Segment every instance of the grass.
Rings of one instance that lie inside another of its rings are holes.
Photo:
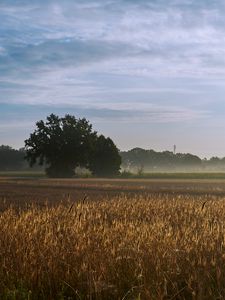
[[[225,231],[224,222],[225,198],[216,196],[172,195],[148,194],[128,196],[122,193],[121,195],[93,201],[85,200],[74,202],[68,199],[51,205],[36,206],[31,203],[26,208],[20,209],[12,203],[8,206],[7,199],[1,202],[0,227],[0,289],[1,299],[119,299],[123,300],[134,299],[151,299],[155,300],[168,299],[225,299]]]
[[[121,173],[121,178],[148,179],[225,179],[225,172],[177,172],[171,172],[173,173],[167,172],[162,172],[156,173],[158,172],[137,174],[126,172]]]
[[[40,178],[45,177],[45,175],[44,171],[0,171],[0,177],[18,177],[35,178]]]
[[[138,174],[127,172],[122,172],[120,176],[116,177],[119,179],[174,179],[211,179],[225,179],[225,172],[162,172],[142,173]],[[46,176],[44,171],[37,171],[29,170],[27,171],[0,171],[0,177],[15,177],[22,178],[20,177],[27,178],[45,178]],[[88,174],[80,174],[74,177],[78,178],[95,178]]]

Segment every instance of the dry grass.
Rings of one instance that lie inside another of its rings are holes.
[[[151,299],[155,300],[166,299],[225,299],[225,214],[225,199],[213,197],[203,205],[205,200],[204,196],[172,195],[142,195],[130,197],[122,195],[108,200],[94,201],[69,202],[43,207],[31,206],[20,211],[8,208],[0,214],[0,289],[1,299]]]

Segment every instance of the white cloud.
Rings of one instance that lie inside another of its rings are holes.
[[[198,102],[202,104],[211,102],[205,96],[205,86],[195,86],[195,81],[209,84],[218,78],[225,79],[225,32],[224,9],[221,1],[210,2],[201,0],[197,1],[132,1],[119,0],[115,1],[47,1],[2,1],[0,5],[0,16],[3,21],[0,30],[0,90],[0,102],[23,103],[40,105],[75,106],[99,110],[129,113],[137,107],[141,108],[138,119],[165,120],[190,120],[207,115],[208,107],[196,107],[195,100],[199,96]],[[132,103],[131,108],[127,109],[128,103]],[[216,93],[218,87],[212,86]],[[181,78],[186,79],[181,85]],[[173,106],[168,105],[173,101]]]

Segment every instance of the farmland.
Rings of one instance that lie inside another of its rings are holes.
[[[0,289],[1,299],[124,299],[225,299],[225,226],[225,180],[202,180],[190,179],[186,180],[162,179],[82,179],[61,180],[40,178],[13,178],[1,177],[0,182],[0,259],[2,267],[0,273]]]

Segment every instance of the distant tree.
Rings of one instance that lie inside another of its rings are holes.
[[[49,177],[71,177],[74,175],[74,171],[77,166],[87,166],[90,156],[93,151],[94,143],[97,137],[97,133],[92,130],[92,126],[85,118],[81,119],[77,119],[73,116],[67,115],[61,118],[53,114],[47,117],[46,123],[42,120],[36,123],[36,128],[34,132],[30,134],[30,138],[25,141],[26,158],[31,166],[32,166],[36,163],[47,166],[46,172]]]
[[[140,166],[144,166],[144,170],[155,171],[155,170],[160,171],[168,171],[190,169],[190,168],[194,169],[202,167],[202,162],[200,158],[194,155],[188,153],[186,154],[179,153],[175,154],[170,151],[157,152],[153,150],[146,150],[139,148],[135,148],[125,152],[121,152],[122,162],[122,168],[127,169],[129,165],[129,169],[134,171],[138,169],[139,171]]]
[[[211,157],[208,162],[209,162],[209,164],[216,165],[219,164],[217,165],[221,164],[221,159],[217,157]]]
[[[121,163],[121,157],[117,148],[113,141],[109,138],[106,138],[102,135],[100,135],[96,140],[95,142],[94,151],[92,155],[91,160],[89,164],[89,168],[95,176],[115,176],[119,174],[120,167]]]
[[[198,156],[194,155],[193,155],[189,153],[184,154],[178,153],[176,156],[179,161],[180,164],[186,166],[200,166],[202,162],[200,158]]]
[[[0,170],[3,171],[21,170],[24,166],[24,153],[20,151],[16,150],[9,146],[5,145],[1,145],[0,148]]]

